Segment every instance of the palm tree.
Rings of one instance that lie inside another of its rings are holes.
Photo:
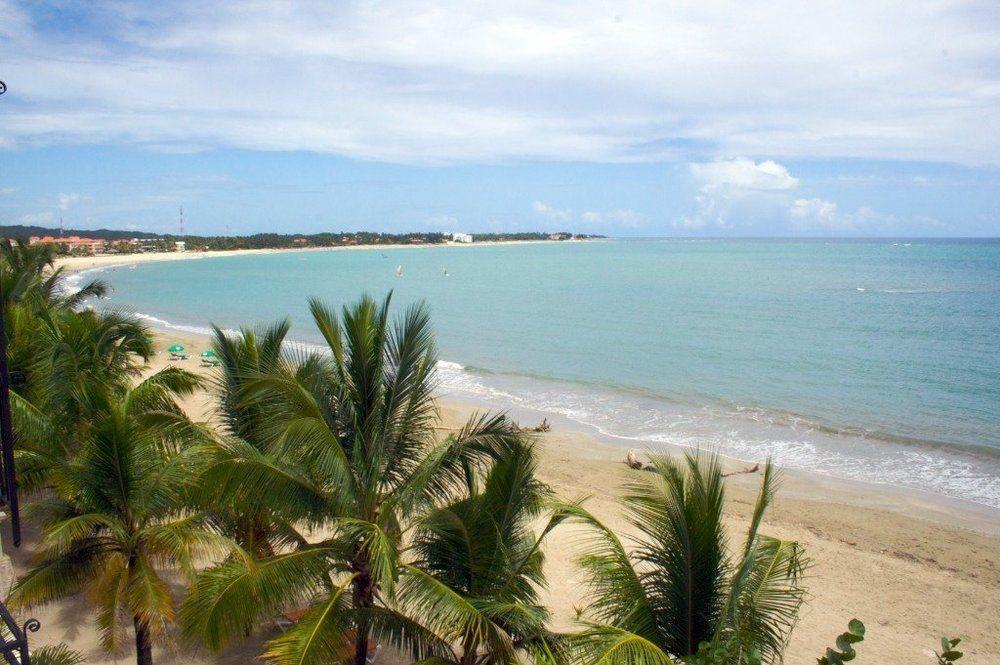
[[[91,387],[87,418],[89,425],[78,443],[78,450],[49,472],[54,498],[39,504],[44,517],[42,538],[30,571],[17,581],[7,602],[19,608],[44,603],[84,591],[96,609],[102,647],[111,652],[119,646],[123,617],[127,617],[133,628],[138,665],[152,663],[152,642],[163,636],[174,615],[174,600],[162,572],[165,566],[178,566],[185,574],[194,575],[194,557],[219,550],[222,540],[202,527],[202,518],[185,510],[187,496],[208,452],[198,428],[184,416],[174,397],[191,393],[198,385],[197,378],[175,367],[151,376],[123,393],[112,387]]]
[[[767,464],[744,546],[735,558],[727,554],[727,542],[722,524],[724,483],[717,457],[704,458],[688,454],[682,466],[664,456],[653,459],[654,472],[648,479],[630,484],[622,501],[628,523],[637,533],[628,549],[621,538],[582,507],[573,504],[562,509],[566,516],[591,527],[593,536],[579,562],[588,573],[592,600],[582,615],[586,628],[573,639],[581,662],[609,665],[643,663],[672,663],[700,652],[724,650],[730,657],[724,662],[745,663],[758,657],[764,662],[780,661],[782,649],[794,623],[805,593],[800,581],[805,562],[797,543],[770,538],[757,532],[764,514],[773,499],[776,472]]]
[[[244,399],[249,386],[262,377],[281,370],[283,360],[283,346],[290,324],[286,320],[256,330],[245,328],[235,335],[228,334],[217,327],[213,327],[213,348],[221,364],[212,381],[217,403],[216,413],[223,437],[236,440],[259,455],[268,452],[269,430],[260,401]],[[218,502],[216,487],[206,482],[201,497],[218,529],[230,537],[255,558],[271,557],[284,547],[305,543],[293,525],[276,512],[250,502],[241,502],[236,494],[230,497],[234,501]],[[232,448],[224,445],[220,451],[223,459]]]
[[[121,396],[132,386],[153,351],[152,337],[148,328],[128,315],[112,312],[57,310],[49,308],[40,310],[34,320],[34,332],[30,341],[20,345],[31,350],[20,362],[22,373],[10,398],[15,431],[19,438],[17,457],[19,484],[29,493],[48,485],[48,471],[61,465],[63,461],[74,454],[90,426],[89,414],[108,391]],[[185,373],[170,371],[161,376],[180,375]]]
[[[329,355],[312,355],[248,384],[244,403],[257,399],[266,413],[265,451],[237,438],[223,442],[224,451],[203,478],[218,494],[280,515],[289,522],[326,529],[325,539],[298,545],[297,549],[260,560],[245,552],[202,574],[180,611],[185,634],[215,649],[255,628],[263,618],[306,603],[310,611],[270,645],[265,657],[279,662],[352,662],[364,665],[372,635],[410,650],[415,656],[449,653],[450,647],[392,605],[400,568],[400,551],[407,526],[433,503],[445,501],[464,485],[467,468],[476,468],[519,442],[518,430],[503,416],[473,418],[461,431],[435,444],[437,413],[432,395],[436,357],[427,309],[422,305],[411,306],[402,316],[390,322],[388,295],[380,305],[368,297],[343,308],[340,318],[316,300],[309,301],[313,318],[328,347]]]
[[[400,585],[400,601],[408,615],[417,617],[445,642],[459,645],[458,655],[437,661],[465,665],[518,662],[518,651],[527,652],[535,662],[554,662],[559,653],[554,637],[544,628],[550,612],[538,603],[537,588],[544,585],[542,541],[559,520],[553,517],[537,538],[532,530],[532,522],[541,512],[544,500],[550,496],[550,489],[535,477],[537,462],[533,445],[526,442],[499,456],[482,480],[470,469],[466,477],[467,491],[447,505],[430,512],[418,522],[412,546],[416,558],[406,566]]]
[[[0,279],[4,300],[4,306],[34,298],[38,298],[51,305],[64,308],[77,307],[84,299],[95,296],[103,296],[107,290],[106,284],[98,280],[90,281],[78,290],[71,293],[65,289],[65,275],[62,267],[54,269],[55,251],[53,246],[44,244],[28,245],[7,239],[0,241]]]
[[[4,327],[8,340],[9,365],[12,387],[16,390],[27,384],[29,368],[36,356],[45,349],[43,339],[45,326],[42,319],[69,315],[88,297],[103,295],[107,290],[104,283],[94,280],[71,294],[66,288],[62,268],[54,269],[54,249],[48,245],[25,245],[4,239],[0,244],[0,288],[3,300]]]

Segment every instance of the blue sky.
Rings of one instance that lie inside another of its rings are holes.
[[[846,2],[805,9],[800,2],[746,3],[550,3],[382,2],[378,3],[0,2],[0,76],[10,88],[0,100],[0,222],[54,225],[176,231],[178,206],[184,205],[188,233],[308,232],[340,229],[473,231],[566,229],[615,235],[998,236],[1000,231],[1000,9],[995,2]]]

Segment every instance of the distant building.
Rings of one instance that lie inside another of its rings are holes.
[[[180,252],[186,252],[186,241],[175,241],[174,243],[175,251]]]
[[[471,234],[463,233],[453,233],[451,236],[453,242],[460,243],[473,243],[473,237]]]
[[[307,238],[295,238],[292,242],[294,246],[299,247],[303,247],[309,244]]]
[[[572,239],[572,234],[565,232],[550,233],[547,239],[551,240],[555,240],[559,241]]]
[[[62,237],[42,236],[31,236],[29,239],[29,245],[42,244],[52,244],[61,246],[69,252],[83,251],[94,254],[103,252],[106,244],[104,240],[98,239],[75,236]]]
[[[156,251],[160,246],[161,241],[156,238],[133,238],[127,242],[140,251],[140,252],[151,251]]]

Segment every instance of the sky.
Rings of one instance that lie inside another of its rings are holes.
[[[0,223],[178,232],[180,206],[190,234],[300,233],[345,230],[474,232],[528,230],[561,230],[626,236],[1000,236],[1000,2],[988,1],[699,2],[338,2],[20,2],[0,0],[0,76],[9,89],[0,99]]]

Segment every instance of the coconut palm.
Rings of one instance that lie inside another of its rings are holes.
[[[15,607],[26,607],[55,600],[83,591],[96,610],[101,644],[109,652],[119,648],[126,617],[134,632],[137,664],[152,663],[152,641],[163,638],[174,615],[174,600],[163,572],[174,565],[191,576],[194,558],[218,550],[222,541],[202,527],[202,518],[185,510],[187,496],[208,452],[197,427],[184,416],[174,397],[192,392],[198,386],[197,378],[175,367],[153,375],[123,393],[114,388],[92,387],[88,394],[88,426],[78,443],[78,450],[49,472],[53,497],[37,505],[44,521],[39,551],[33,557],[31,570],[17,581],[7,602]]]
[[[11,304],[37,298],[51,305],[64,308],[76,307],[86,298],[105,295],[107,286],[99,280],[90,281],[77,290],[70,292],[65,287],[65,276],[63,268],[54,268],[55,250],[53,246],[44,244],[26,245],[20,242],[5,239],[0,242],[0,279],[5,307]]]
[[[20,362],[22,372],[11,398],[14,429],[20,439],[16,453],[20,485],[28,492],[47,486],[49,470],[57,467],[73,454],[90,426],[89,414],[106,393],[123,394],[131,387],[153,350],[152,336],[148,328],[128,315],[112,312],[75,311],[46,308],[38,312],[31,341],[21,346],[31,348],[31,354]],[[187,376],[184,372],[171,370],[160,376]]]
[[[478,467],[520,441],[516,429],[505,417],[476,417],[457,433],[435,443],[436,408],[432,396],[436,356],[426,307],[414,305],[394,321],[389,318],[389,296],[380,304],[367,297],[343,309],[339,317],[316,300],[309,301],[312,314],[330,355],[313,355],[250,383],[244,400],[258,400],[266,414],[268,448],[262,451],[238,438],[223,442],[224,452],[204,476],[221,497],[231,497],[325,532],[319,541],[299,545],[297,550],[256,561],[248,552],[202,574],[182,608],[181,621],[187,634],[215,650],[285,609],[307,606],[309,612],[269,645],[266,657],[277,662],[352,662],[364,665],[373,636],[409,650],[416,656],[450,653],[449,645],[395,608],[392,601],[401,567],[400,551],[407,526],[433,503],[445,501],[464,486],[466,468]]]
[[[465,665],[492,663],[519,663],[519,653],[524,652],[536,662],[553,662],[559,654],[555,639],[545,628],[550,612],[538,603],[538,588],[544,584],[542,541],[559,520],[553,518],[536,538],[532,526],[551,490],[534,476],[537,463],[533,446],[526,442],[507,451],[496,460],[482,479],[470,469],[466,479],[467,491],[447,505],[429,512],[417,525],[411,548],[416,557],[407,566],[400,582],[399,599],[407,614],[418,618],[444,641],[458,646],[457,654],[437,661]]]
[[[42,319],[67,315],[88,297],[104,295],[106,286],[99,281],[92,281],[71,294],[66,287],[62,269],[53,269],[54,249],[47,245],[24,245],[4,239],[0,244],[0,289],[5,330],[8,340],[8,362],[12,387],[16,390],[24,387],[29,379],[29,367],[44,348],[45,325]]]
[[[280,370],[283,360],[283,346],[290,324],[286,320],[257,329],[246,328],[234,335],[213,326],[213,347],[220,364],[212,380],[217,405],[216,414],[221,426],[221,435],[225,438],[238,440],[257,454],[265,454],[268,450],[273,429],[266,426],[264,409],[259,401],[244,399],[248,386],[262,377]],[[230,495],[230,501],[219,502],[215,486],[206,482],[201,497],[218,529],[230,537],[255,558],[271,557],[284,547],[300,545],[304,541],[293,525],[276,512],[250,502],[241,502],[238,495]],[[232,447],[222,446],[222,458],[232,451]]]
[[[717,458],[686,455],[684,465],[665,457],[653,458],[654,473],[644,480],[630,484],[622,501],[628,522],[638,535],[624,540],[580,506],[565,506],[565,515],[590,527],[593,535],[580,562],[588,574],[592,599],[582,616],[586,627],[574,640],[580,662],[605,664],[668,663],[697,654],[699,650],[729,653],[726,662],[741,663],[758,658],[765,662],[777,662],[805,595],[800,581],[805,561],[796,543],[774,539],[757,533],[764,514],[773,499],[776,472],[767,464],[745,542],[735,556],[727,555],[727,541],[722,523],[724,482]]]

